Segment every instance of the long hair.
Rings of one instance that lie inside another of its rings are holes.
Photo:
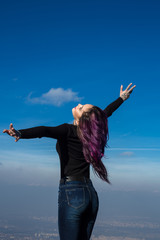
[[[83,145],[83,153],[86,161],[91,164],[96,175],[102,179],[103,180],[110,184],[107,171],[101,159],[104,155],[104,151],[106,146],[107,146],[107,141],[109,137],[108,130],[108,121],[106,115],[103,110],[96,106],[94,106],[88,111],[83,113],[79,120],[79,124],[77,128],[77,132],[80,139]]]

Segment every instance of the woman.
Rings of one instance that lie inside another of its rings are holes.
[[[89,240],[91,235],[96,218],[99,204],[97,194],[90,179],[90,165],[92,166],[95,173],[103,180],[110,183],[106,169],[101,160],[104,154],[104,150],[107,143],[108,135],[107,117],[111,116],[114,111],[129,97],[135,86],[131,87],[132,83],[123,91],[123,87],[121,84],[120,93],[120,97],[103,110],[90,104],[86,104],[84,105],[78,104],[78,106],[72,109],[74,120],[73,124],[69,124],[65,123],[55,127],[43,127],[43,126],[19,130],[14,130],[12,123],[9,130],[5,129],[3,132],[8,134],[14,137],[16,142],[20,139],[38,138],[45,137],[49,137],[57,139],[56,149],[59,155],[61,168],[61,178],[59,187],[58,206],[58,222],[60,238],[62,240]]]

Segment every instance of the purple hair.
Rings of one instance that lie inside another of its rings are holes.
[[[108,136],[108,121],[105,112],[97,106],[93,106],[89,111],[83,113],[80,119],[79,120],[79,124],[77,129],[78,135],[83,145],[83,153],[85,158],[87,162],[91,164],[97,176],[101,178],[103,180],[109,183],[108,174],[106,169],[101,159],[104,155],[104,150],[107,144]]]

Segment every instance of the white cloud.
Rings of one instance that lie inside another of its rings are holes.
[[[129,151],[128,151],[121,153],[120,156],[124,156],[129,157],[134,155],[134,153]]]
[[[27,101],[32,103],[35,104],[44,104],[49,105],[60,106],[64,103],[74,101],[81,101],[82,98],[78,97],[78,93],[76,92],[74,92],[70,89],[65,90],[62,88],[56,88],[58,89],[51,88],[48,92],[43,94],[39,97],[31,97],[32,93],[31,92],[27,98]]]
[[[113,148],[107,148],[107,151],[122,151],[120,150],[124,151],[122,150],[126,151],[130,151],[128,150],[135,151],[160,151],[160,148],[115,148],[111,147]]]

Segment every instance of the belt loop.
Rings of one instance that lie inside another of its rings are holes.
[[[62,179],[64,179],[64,184],[66,184],[66,176]]]
[[[64,178],[61,178],[60,183],[61,184],[65,184],[66,182],[66,177],[62,177]]]

